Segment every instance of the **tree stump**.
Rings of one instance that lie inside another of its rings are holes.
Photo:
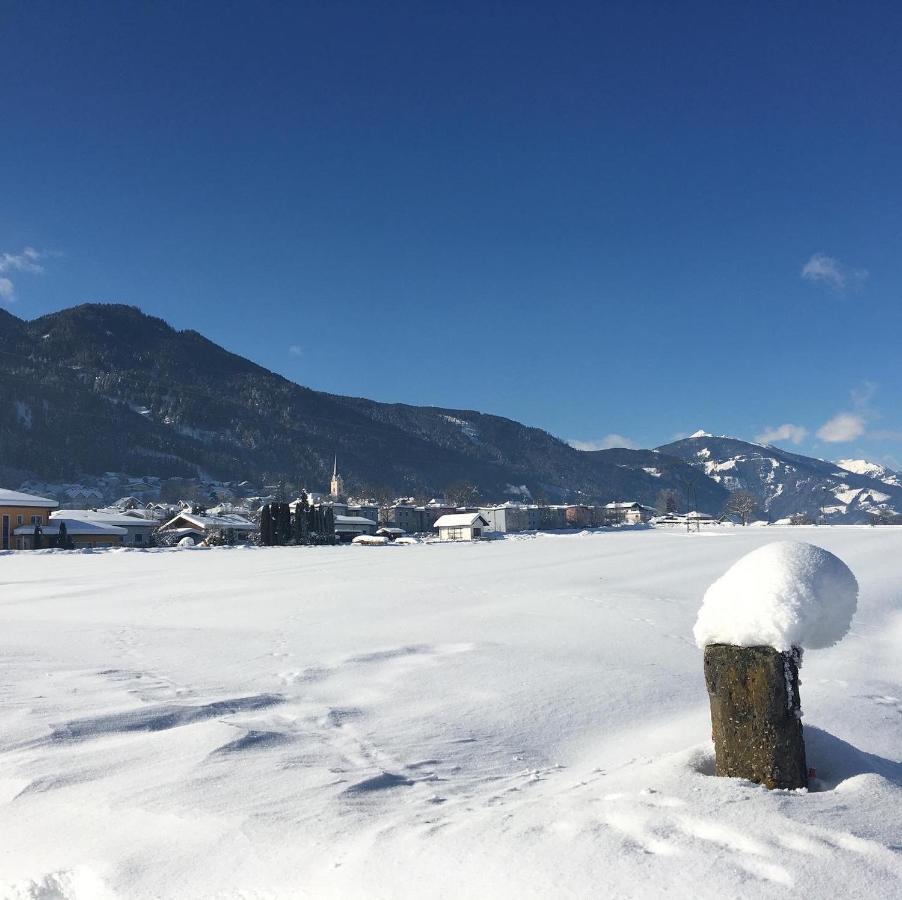
[[[743,647],[727,644],[712,644],[705,647],[704,668],[709,696],[716,758],[715,775],[744,778],[770,788],[796,789],[807,786],[807,768],[801,722],[798,670],[801,655],[799,650],[784,653],[767,646]]]

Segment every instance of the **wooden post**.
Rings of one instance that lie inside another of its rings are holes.
[[[705,647],[704,668],[709,696],[716,758],[715,775],[744,778],[770,788],[796,789],[807,786],[807,767],[802,733],[798,671],[802,651],[781,652],[767,646],[743,647],[726,644],[712,644]]]

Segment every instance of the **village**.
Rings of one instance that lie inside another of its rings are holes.
[[[682,515],[629,500],[613,500],[605,504],[539,504],[509,501],[482,505],[455,505],[439,497],[417,505],[408,497],[386,504],[347,496],[336,458],[328,494],[301,489],[292,501],[278,501],[271,496],[219,502],[206,506],[190,501],[144,503],[130,495],[104,507],[68,508],[57,500],[0,487],[0,521],[2,525],[1,551],[127,547],[138,548],[205,545],[317,543],[322,544],[349,543],[372,545],[423,540],[470,541],[516,533],[656,524],[699,528],[722,520],[694,510]]]

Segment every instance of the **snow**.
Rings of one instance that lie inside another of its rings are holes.
[[[798,647],[813,649],[828,647],[840,641],[848,631],[857,606],[858,584],[849,567],[832,553],[812,544],[779,540],[752,551],[737,562],[706,591],[694,630],[697,646],[703,647],[709,644],[722,643],[743,646],[771,646],[783,652]]]
[[[713,435],[701,429],[690,435],[690,439],[695,438],[703,438],[712,437]]]
[[[53,511],[50,515],[51,522],[60,519],[73,519],[82,522],[95,522],[103,524],[118,526],[124,528],[145,526],[156,527],[158,523],[152,519],[137,515],[130,515],[115,509],[66,509]]]
[[[217,515],[191,513],[184,510],[161,526],[166,529],[178,530],[173,523],[184,521],[200,530],[220,528],[248,531],[256,530],[256,524],[235,513],[224,513]]]
[[[902,737],[902,591],[895,528],[820,527],[795,530],[845,559],[858,575],[862,593],[853,631],[839,645],[806,656],[802,694],[807,760],[818,771],[811,792],[771,792],[741,780],[715,778],[701,654],[692,641],[692,625],[704,588],[738,559],[773,538],[772,529],[649,530],[519,536],[483,543],[425,543],[381,554],[350,547],[20,553],[0,556],[3,591],[0,603],[0,847],[0,897],[66,900],[177,898],[657,897],[898,897],[902,863],[898,852]]]
[[[28,507],[55,508],[57,505],[56,501],[30,494],[3,488],[0,488],[0,506],[19,506]]]
[[[902,483],[898,473],[894,472],[879,464],[865,460],[847,459],[841,459],[836,461],[837,465],[849,472],[862,475],[873,478],[894,486],[898,486]]]
[[[486,525],[485,519],[478,513],[456,513],[454,514],[446,514],[438,518],[434,524],[434,528],[449,527],[471,527],[479,525]]]
[[[478,430],[472,423],[462,419],[448,415],[442,415],[442,418],[458,427],[462,433],[474,443],[480,443],[480,438]]]
[[[58,535],[61,523],[65,523],[67,532],[71,537],[76,535],[83,536],[89,535],[104,536],[122,536],[127,534],[127,529],[98,520],[85,520],[78,518],[70,518],[66,515],[52,515],[49,522],[40,526],[44,535]],[[26,535],[33,535],[36,525],[24,525],[15,528],[15,534]]]

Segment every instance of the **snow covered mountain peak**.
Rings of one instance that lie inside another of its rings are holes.
[[[846,471],[869,477],[893,486],[902,486],[902,476],[882,465],[865,460],[847,459],[836,460],[836,464]]]

